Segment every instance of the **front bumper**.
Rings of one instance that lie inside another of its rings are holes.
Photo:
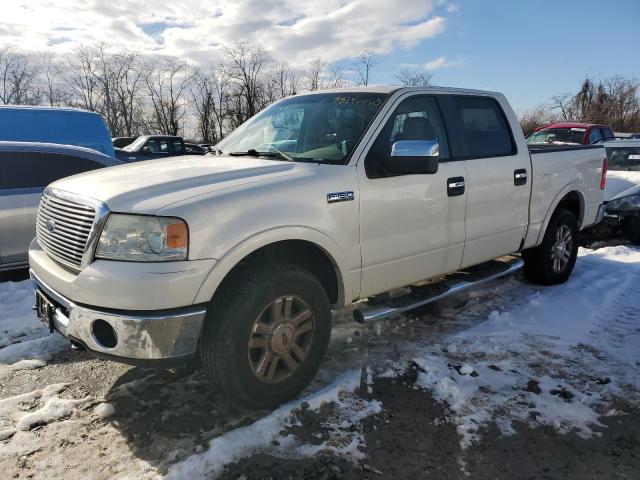
[[[169,310],[148,312],[140,311],[121,311],[101,309],[76,304],[47,285],[32,269],[30,274],[36,288],[52,303],[55,309],[52,318],[53,328],[72,341],[80,344],[95,354],[126,363],[138,364],[169,363],[178,362],[191,358],[196,351],[200,334],[206,311],[204,307],[195,306]],[[110,327],[115,338],[115,346],[104,340],[104,329]]]

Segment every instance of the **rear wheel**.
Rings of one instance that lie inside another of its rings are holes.
[[[298,395],[313,379],[325,355],[329,343],[331,330],[331,315],[328,297],[322,285],[310,272],[293,265],[271,265],[252,272],[226,286],[214,299],[208,312],[201,342],[201,357],[203,366],[210,377],[228,396],[237,401],[259,407],[273,407]]]
[[[524,270],[525,277],[531,282],[546,285],[550,285],[564,283],[569,277],[575,265],[579,244],[579,232],[577,219],[569,210],[559,209],[554,214],[547,228],[542,244],[535,248],[523,251],[522,255],[525,263]]]

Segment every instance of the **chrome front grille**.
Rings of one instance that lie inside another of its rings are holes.
[[[96,207],[55,195],[46,190],[41,199],[37,215],[36,230],[37,239],[41,247],[51,258],[64,265],[76,270],[80,269],[94,223],[96,215]]]

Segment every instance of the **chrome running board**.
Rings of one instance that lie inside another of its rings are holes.
[[[439,282],[415,288],[413,293],[387,299],[383,304],[367,304],[353,311],[354,319],[360,323],[365,323],[386,318],[395,315],[429,304],[496,279],[506,276],[523,268],[524,262],[519,258],[512,258],[508,261],[494,260],[465,271],[460,271],[447,275]]]

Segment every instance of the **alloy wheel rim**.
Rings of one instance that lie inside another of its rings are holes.
[[[554,243],[552,244],[551,251],[551,263],[552,269],[555,273],[559,273],[563,272],[569,263],[571,256],[573,245],[573,239],[571,230],[567,225],[562,225],[556,230]]]
[[[312,309],[303,299],[294,295],[285,295],[274,300],[268,305],[263,310],[253,322],[248,342],[248,357],[252,372],[262,382],[271,384],[278,383],[286,380],[296,373],[306,360],[314,340],[316,324]]]

